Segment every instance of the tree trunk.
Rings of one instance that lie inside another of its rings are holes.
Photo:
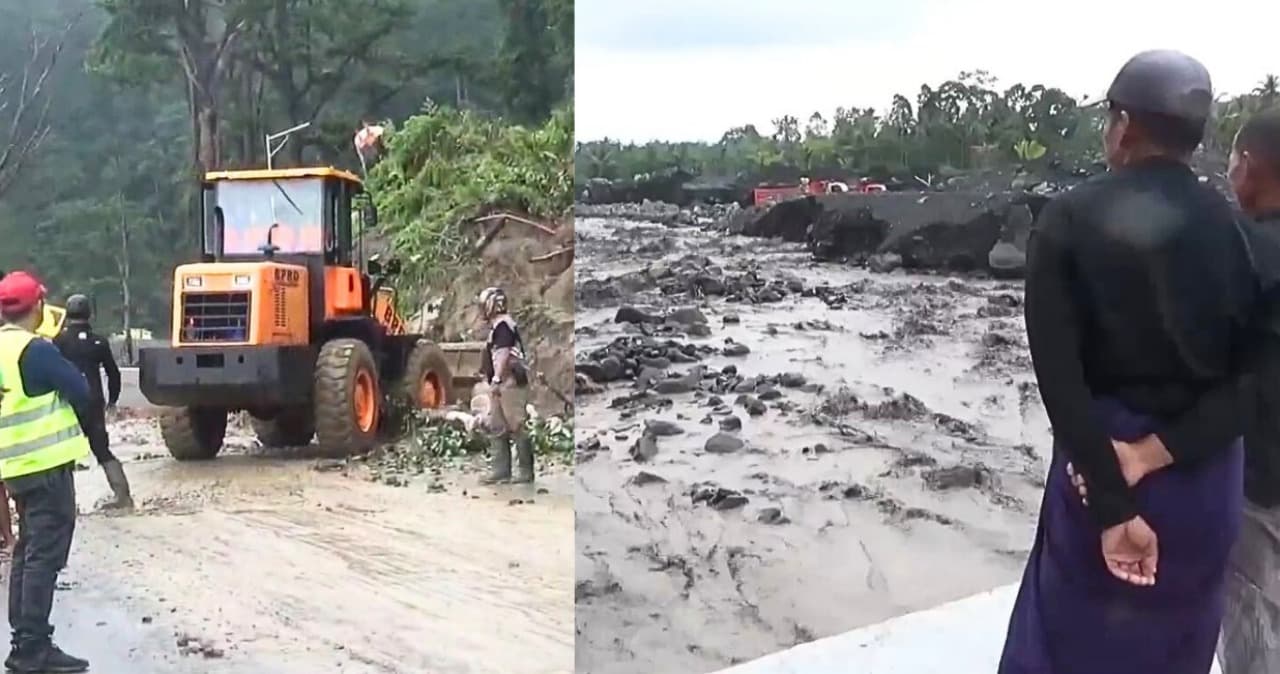
[[[122,295],[122,323],[124,338],[124,354],[126,362],[130,364],[134,364],[134,346],[131,322],[130,261],[129,238],[129,227],[124,208],[124,195],[119,193],[120,216],[119,229],[121,248],[118,260]]]

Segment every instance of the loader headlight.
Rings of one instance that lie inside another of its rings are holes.
[[[190,288],[199,288],[203,287],[203,277],[194,276],[184,278],[184,286]]]
[[[237,287],[246,287],[250,286],[252,281],[251,276],[247,275],[237,275],[233,277],[233,285]]]

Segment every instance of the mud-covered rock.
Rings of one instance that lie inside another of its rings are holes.
[[[706,452],[714,454],[724,454],[737,452],[745,446],[744,440],[724,432],[718,432],[706,441],[704,448]]]
[[[769,525],[782,525],[790,523],[790,519],[784,515],[781,509],[776,507],[767,507],[760,510],[757,516],[757,521]]]
[[[652,435],[656,437],[679,435],[685,433],[684,429],[674,422],[657,419],[645,421],[644,433],[647,435]]]
[[[690,491],[692,503],[703,503],[717,510],[729,510],[744,506],[749,500],[738,491],[726,488],[714,483],[707,482],[693,485]]]
[[[876,271],[891,271],[897,268],[964,271],[987,270],[1011,277],[1020,275],[1025,267],[1025,250],[1033,219],[1028,195],[1013,191],[992,193],[952,192],[846,193],[789,200],[766,207],[755,207],[733,214],[724,225],[729,232],[752,236],[775,237],[789,241],[806,242],[815,259],[866,262]]]
[[[614,339],[610,344],[579,355],[579,360],[575,365],[575,371],[586,375],[596,382],[603,383],[627,379],[635,379],[649,366],[645,364],[659,362],[669,365],[673,363],[695,363],[717,351],[712,347],[694,345],[670,339],[663,340],[647,335],[628,335]]]
[[[953,467],[936,468],[925,471],[922,476],[927,487],[933,490],[942,491],[953,489],[978,487],[992,484],[993,476],[991,470],[981,465],[973,466],[958,465]]]
[[[641,435],[628,451],[631,458],[638,463],[643,463],[651,460],[657,455],[658,451],[657,439],[656,436],[646,432]]]

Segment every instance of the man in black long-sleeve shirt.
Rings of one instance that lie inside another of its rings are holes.
[[[1280,646],[1275,643],[1280,630],[1280,293],[1275,292],[1280,286],[1280,108],[1255,115],[1245,122],[1234,142],[1228,174],[1241,207],[1254,219],[1247,228],[1255,266],[1264,290],[1269,291],[1254,323],[1258,334],[1247,356],[1244,377],[1224,383],[1204,395],[1194,408],[1161,431],[1131,443],[1115,442],[1115,451],[1130,486],[1169,465],[1191,466],[1211,458],[1215,448],[1223,446],[1243,430],[1245,450],[1244,505],[1241,533],[1230,562],[1220,659],[1225,674],[1273,674],[1280,671]],[[1082,496],[1092,498],[1092,485],[1076,477]],[[1242,424],[1229,423],[1237,416]]]
[[[1231,380],[1241,370],[1249,323],[1257,297],[1257,282],[1239,218],[1227,200],[1198,179],[1187,163],[1203,135],[1213,98],[1205,67],[1183,53],[1162,51],[1141,53],[1126,64],[1111,86],[1104,146],[1111,171],[1053,200],[1042,210],[1030,246],[1026,299],[1028,341],[1042,398],[1054,431],[1054,452],[1037,534],[1011,619],[1000,674],[1100,674],[1146,672],[1201,674],[1208,670],[1216,643],[1227,557],[1236,535],[1242,497],[1234,487],[1244,467],[1240,442],[1225,441],[1203,464],[1131,490],[1111,440],[1136,440],[1188,412],[1205,392]],[[1086,512],[1067,477],[1066,462],[1072,461],[1091,489]],[[1212,422],[1232,429],[1239,422],[1227,415]]]
[[[114,498],[99,505],[105,509],[128,509],[134,507],[128,480],[121,463],[110,450],[105,411],[117,403],[121,389],[121,375],[107,339],[94,332],[90,323],[91,304],[87,296],[76,294],[68,298],[66,308],[66,323],[53,341],[65,358],[72,362],[84,375],[90,386],[91,400],[85,413],[79,415],[81,427],[88,439],[94,457],[103,470]],[[102,376],[105,372],[107,381],[107,391],[105,397],[102,387]]]

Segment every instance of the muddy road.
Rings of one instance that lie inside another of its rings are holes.
[[[578,219],[577,327],[578,381],[576,499],[577,670],[594,674],[636,674],[660,671],[706,672],[805,642],[1016,580],[1032,537],[1051,439],[1030,368],[1021,318],[1021,285],[987,280],[869,273],[844,266],[813,263],[798,246],[710,233],[698,228],[619,220]]]
[[[56,605],[60,640],[99,663],[94,672],[171,672],[283,674],[329,672],[382,674],[487,673],[566,674],[573,671],[571,568],[573,557],[571,482],[563,469],[533,486],[479,488],[472,470],[444,470],[407,481],[402,488],[371,482],[364,464],[315,459],[304,451],[266,454],[241,430],[214,462],[178,464],[166,455],[151,419],[129,419],[112,424],[113,448],[125,463],[140,507],[134,515],[110,516],[92,510],[108,489],[97,467],[76,474],[82,514],[72,555]]]

